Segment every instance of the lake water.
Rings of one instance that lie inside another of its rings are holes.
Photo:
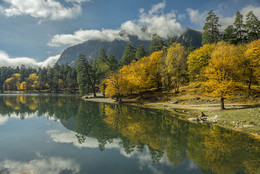
[[[18,173],[49,174],[67,174],[71,173],[94,174],[162,174],[174,173],[179,174],[215,173],[220,174],[246,173],[255,174],[260,174],[260,141],[239,132],[223,129],[216,126],[191,123],[178,119],[178,115],[173,116],[166,112],[123,105],[116,105],[83,101],[78,97],[66,95],[0,95],[0,174]]]

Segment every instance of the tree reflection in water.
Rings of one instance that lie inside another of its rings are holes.
[[[126,154],[131,155],[134,151],[143,152],[145,148],[149,149],[151,161],[157,163],[166,156],[169,163],[176,167],[183,164],[186,158],[192,159],[201,169],[203,173],[219,173],[217,174],[245,173],[256,174],[260,172],[260,141],[240,132],[225,129],[212,125],[204,125],[186,122],[171,115],[167,112],[123,105],[115,105],[102,103],[86,102],[74,96],[38,95],[5,95],[0,97],[0,117],[9,117],[14,113],[23,119],[29,114],[33,114],[44,115],[50,118],[59,119],[63,126],[70,130],[75,131],[79,143],[84,143],[87,137],[93,137],[97,139],[100,151],[105,150],[107,144],[112,143],[115,138],[120,138],[120,142]],[[76,124],[69,123],[72,118]]]

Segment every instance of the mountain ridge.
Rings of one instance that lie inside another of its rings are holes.
[[[101,48],[105,50],[107,55],[111,55],[110,54],[114,55],[117,60],[119,60],[122,58],[125,47],[128,43],[131,43],[136,49],[140,44],[144,45],[145,50],[148,51],[149,47],[151,41],[144,40],[140,40],[137,36],[131,35],[128,34],[129,41],[124,40],[120,40],[116,39],[112,41],[92,40],[86,41],[80,44],[75,45],[69,47],[63,51],[60,57],[57,62],[59,64],[65,64],[67,63],[73,65],[78,58],[79,54],[81,54],[85,55],[87,59],[92,60],[96,57],[97,57]],[[188,28],[186,28],[186,31],[180,36],[176,38],[176,42],[180,43],[187,48],[187,47],[192,46],[196,47],[194,48],[199,48],[201,45],[202,36],[202,32]],[[124,31],[122,31],[118,34],[122,35],[123,34],[125,35]],[[165,40],[166,43],[169,40]]]

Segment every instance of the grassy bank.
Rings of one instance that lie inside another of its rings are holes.
[[[180,93],[167,92],[163,91],[157,92],[154,91],[143,93],[141,98],[140,95],[133,95],[123,98],[123,103],[144,107],[153,108],[157,109],[168,110],[172,112],[181,114],[183,119],[196,118],[201,115],[201,111],[207,116],[209,120],[214,120],[215,124],[219,126],[249,133],[256,137],[260,138],[260,96],[254,94],[250,96],[246,95],[239,95],[236,97],[225,100],[225,104],[226,110],[220,110],[220,100],[217,98],[213,98],[205,96],[201,93],[199,89],[195,88],[182,88]],[[89,101],[104,102],[111,103],[115,103],[115,100],[108,98],[90,98]]]

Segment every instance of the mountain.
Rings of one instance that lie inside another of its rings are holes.
[[[180,43],[187,48],[187,47],[194,46],[196,48],[198,48],[202,46],[201,41],[202,43],[202,31],[197,30],[193,30],[189,28],[187,28],[186,32],[184,32],[181,36],[176,39],[177,42]]]
[[[129,42],[135,47],[137,48],[138,46],[142,44],[146,50],[148,50],[150,42],[151,41],[145,41],[139,40],[137,36],[128,35],[129,39],[129,41],[119,40],[115,40],[111,42],[110,41],[94,40],[87,41],[81,44],[76,45],[70,47],[63,51],[57,63],[59,64],[64,63],[74,64],[73,63],[73,61],[76,61],[80,53],[86,56],[86,58],[93,59],[99,55],[99,52],[102,47],[105,50],[107,55],[111,55],[110,54],[114,55],[116,59],[120,60],[122,58],[124,49]]]
[[[75,62],[78,58],[79,54],[83,54],[84,55],[89,59],[93,59],[98,56],[100,49],[103,48],[106,52],[107,55],[113,54],[119,61],[122,58],[125,47],[129,42],[136,48],[140,45],[143,45],[147,52],[149,48],[150,41],[139,40],[137,36],[129,35],[125,33],[123,31],[118,34],[123,35],[127,35],[129,39],[129,41],[121,40],[107,41],[97,40],[90,40],[77,45],[72,46],[63,51],[58,61],[56,62],[59,64],[66,63],[70,64],[74,64]],[[202,32],[200,31],[194,30],[187,28],[185,32],[179,37],[175,40],[179,43],[180,43],[186,47],[193,46],[197,48],[201,47],[202,36]]]

